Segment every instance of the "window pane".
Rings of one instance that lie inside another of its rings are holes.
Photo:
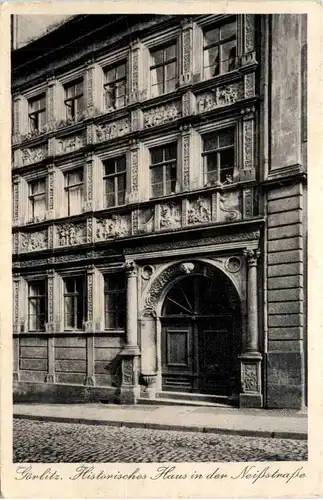
[[[163,148],[155,148],[151,150],[151,164],[161,163],[163,160]]]
[[[116,96],[118,97],[122,96],[121,97],[125,95],[125,82],[118,82],[116,85]]]
[[[165,92],[170,93],[168,92],[172,92],[176,90],[176,79],[171,79],[173,80],[168,80],[166,83],[166,87]]]
[[[219,147],[222,147],[235,144],[234,143],[234,132],[231,128],[230,130],[225,130],[218,133],[219,141]]]
[[[221,169],[231,167],[235,166],[234,165],[234,148],[229,148],[231,149],[225,150],[220,152],[220,165]]]
[[[72,186],[83,182],[83,171],[81,170],[77,170],[69,172],[66,175],[67,186]]]
[[[126,169],[126,157],[123,157],[116,160],[116,172],[124,172]]]
[[[170,145],[165,148],[165,160],[167,161],[172,159],[176,159],[177,155],[177,147],[176,143]]]
[[[152,197],[158,197],[163,195],[163,183],[153,184],[153,182],[151,187],[152,189]]]
[[[218,47],[213,47],[204,51],[204,59],[205,77],[210,78],[219,74],[219,51]]]
[[[45,112],[41,112],[40,114],[39,112],[39,126],[42,127],[45,125],[46,121],[46,114]]]
[[[164,67],[162,66],[151,70],[151,83],[152,89],[151,87],[152,97],[154,97],[160,95],[164,92]]]
[[[230,70],[234,69],[234,65],[236,54],[236,42],[234,39],[233,41],[225,43],[222,46],[222,73],[227,72]]]
[[[65,289],[65,293],[73,293],[74,291],[75,286],[75,282],[74,278],[66,278],[64,281]]]
[[[203,144],[203,149],[204,151],[208,151],[213,150],[218,148],[218,135],[211,135],[213,136],[209,136],[205,137]]]
[[[119,205],[123,205],[125,202],[125,190],[122,190],[117,192],[117,204]]]
[[[216,171],[217,167],[217,153],[213,154],[211,154],[207,155],[206,160],[206,172],[208,173],[214,171]]]
[[[84,107],[84,102],[83,97],[79,97],[76,101],[76,110],[75,112],[77,117],[79,118],[81,115],[83,111]]]
[[[115,67],[110,69],[106,72],[106,81],[108,82],[112,82],[116,80],[116,69]]]
[[[174,44],[165,49],[165,59],[166,61],[171,59],[176,58],[176,45]]]
[[[215,28],[205,32],[204,37],[204,46],[207,46],[214,43],[219,41],[219,28]]]
[[[115,105],[116,97],[116,90],[115,86],[109,86],[105,87],[105,104],[107,108],[116,106]]]
[[[121,64],[121,65],[117,67],[117,69],[116,73],[117,79],[125,78],[126,72],[126,66],[125,64]]]
[[[65,311],[64,309],[65,317],[65,327],[69,328],[73,328],[74,326],[74,297],[72,296],[66,296],[64,299],[64,305]]]
[[[106,193],[106,206],[108,207],[112,207],[116,205],[115,198],[115,193],[113,192],[108,192],[110,193]]]
[[[151,180],[152,184],[155,184],[163,181],[163,168],[162,166],[158,166],[151,169]]]
[[[151,65],[153,66],[162,63],[164,60],[164,53],[163,49],[161,49],[151,52]]]
[[[76,326],[79,330],[80,329],[82,328],[83,318],[83,298],[80,294],[77,298],[77,322]]]
[[[45,195],[41,195],[43,196],[36,196],[33,201],[33,212],[34,210],[33,216],[36,217],[43,217],[46,211],[46,199]]]
[[[105,175],[110,175],[115,173],[116,171],[116,160],[114,159],[110,159],[105,162]]]
[[[72,187],[68,189],[69,195],[69,215],[72,215],[80,213],[82,209],[83,197],[83,186],[75,186],[77,187]]]
[[[165,166],[165,171],[166,181],[171,181],[175,180],[176,182],[176,163],[172,164],[170,164]]]
[[[234,20],[234,22],[227,24],[221,27],[221,38],[222,40],[232,36],[236,36],[236,23]]]
[[[118,191],[124,191],[125,189],[125,176],[123,175],[121,175],[117,177],[117,187]]]

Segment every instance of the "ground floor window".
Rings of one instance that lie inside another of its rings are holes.
[[[125,277],[123,273],[105,275],[104,286],[104,302],[105,324],[105,329],[121,329],[125,327],[125,317],[126,313],[125,296]]]

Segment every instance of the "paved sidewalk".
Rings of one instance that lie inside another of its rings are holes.
[[[14,404],[14,418],[31,419],[35,420],[117,426],[171,430],[177,430],[226,434],[256,437],[270,437],[296,439],[307,439],[307,416],[305,412],[278,410],[266,410],[185,406],[164,406],[142,405],[130,406],[95,403],[91,404]]]

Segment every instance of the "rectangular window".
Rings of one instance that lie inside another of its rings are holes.
[[[165,93],[173,92],[176,88],[177,72],[177,45],[173,41],[172,43],[160,48],[152,50],[150,53],[151,61],[150,67],[151,87],[151,97],[155,97]]]
[[[29,183],[29,196],[30,218],[32,220],[42,219],[45,217],[46,209],[46,179],[39,179]]]
[[[234,128],[229,128],[204,136],[203,141],[203,160],[204,180],[204,184],[208,184],[223,183],[228,180],[233,178],[235,162],[235,137]]]
[[[82,329],[83,322],[84,318],[85,306],[85,280],[83,276],[77,276],[73,277],[69,277],[64,279],[64,326],[65,330],[78,330]]]
[[[207,79],[234,70],[236,66],[236,59],[237,39],[236,30],[237,32],[236,20],[229,23],[208,29],[204,31],[203,59],[204,71],[204,78]]]
[[[151,159],[150,168],[151,197],[156,197],[163,196],[175,193],[176,188],[177,166],[177,143],[173,143],[163,146],[154,148],[150,150]]]
[[[104,283],[104,298],[105,320],[105,329],[120,329],[125,327],[126,306],[125,303],[125,278],[124,274],[119,273],[117,274],[106,275]]]
[[[83,200],[83,168],[66,172],[65,176],[65,205],[67,209],[67,216],[78,214],[82,212]]]
[[[105,185],[105,207],[111,207],[121,205],[125,203],[126,174],[126,157],[124,156],[119,158],[113,159],[106,161],[104,165],[105,169],[104,183]]]
[[[79,80],[65,86],[65,99],[64,101],[66,109],[66,118],[69,119],[77,120],[81,118],[84,109],[83,90],[83,80]]]
[[[126,105],[126,62],[122,61],[112,67],[107,68],[105,72],[105,80],[104,89],[105,103],[106,109],[118,109]]]
[[[46,122],[46,94],[42,94],[28,101],[28,106],[29,112],[28,110],[29,122],[29,128],[31,132],[38,131],[42,129]]]
[[[45,331],[45,326],[47,311],[46,304],[47,300],[46,287],[46,280],[37,280],[33,281],[29,281],[28,286],[28,331]]]

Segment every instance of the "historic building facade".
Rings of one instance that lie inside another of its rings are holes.
[[[298,15],[242,15],[160,16],[143,15],[111,16],[75,16],[52,32],[12,53],[13,132],[12,141],[14,394],[17,400],[96,400],[132,403],[163,398],[197,399],[251,407],[301,408],[305,403],[306,346],[305,291],[306,191],[306,17]]]

